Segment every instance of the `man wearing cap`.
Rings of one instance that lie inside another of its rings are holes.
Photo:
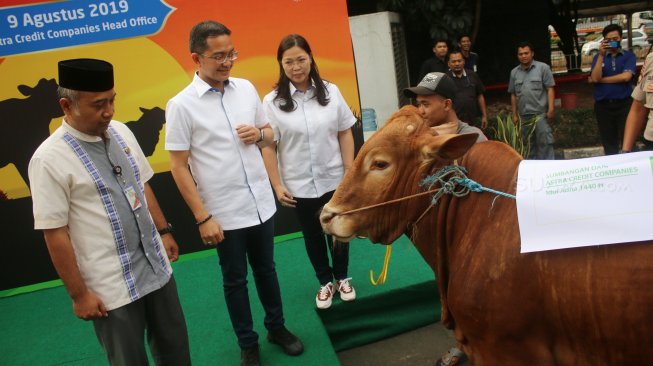
[[[515,124],[535,119],[535,123],[528,128],[522,128],[522,137],[526,143],[530,138],[531,150],[528,158],[553,160],[555,158],[553,146],[554,138],[549,122],[554,119],[554,90],[555,82],[550,68],[547,64],[534,60],[533,46],[527,42],[521,42],[517,48],[517,53],[520,64],[511,70],[508,91],[511,95],[511,103],[513,115],[513,120]]]
[[[279,284],[274,261],[274,214],[276,210],[275,200],[259,147],[271,144],[273,139],[272,129],[266,121],[259,96],[252,83],[245,79],[230,77],[230,72],[238,55],[230,37],[231,32],[225,25],[212,21],[205,21],[194,26],[190,33],[190,55],[198,70],[189,85],[169,101],[166,110],[166,138],[165,147],[170,153],[172,174],[181,194],[194,215],[200,236],[205,245],[216,245],[223,282],[223,291],[231,321],[241,353],[241,365],[260,365],[258,335],[254,328],[247,285],[248,261],[252,270],[259,299],[265,312],[264,325],[268,332],[267,341],[281,346],[286,354],[294,356],[301,354],[304,348],[300,339],[286,329]]]
[[[59,62],[59,102],[65,114],[62,124],[35,152],[29,164],[30,187],[33,201],[35,229],[42,230],[52,261],[72,300],[75,316],[85,320],[92,320],[97,337],[111,365],[148,365],[143,338],[146,329],[150,351],[157,365],[191,365],[186,325],[170,263],[178,258],[178,246],[171,234],[171,227],[167,222],[147,181],[154,175],[133,134],[125,125],[113,120],[115,95],[112,65],[106,61],[91,59],[74,59]]]
[[[466,123],[459,120],[453,107],[453,103],[452,99],[455,97],[456,87],[453,80],[446,74],[439,72],[433,72],[427,74],[416,87],[404,89],[404,94],[408,97],[415,99],[419,112],[426,123],[440,134],[454,134],[475,133],[479,134],[477,142],[488,141],[481,130]]]
[[[459,120],[454,109],[452,100],[455,96],[456,90],[456,86],[453,80],[446,74],[439,72],[431,72],[426,75],[417,86],[404,89],[404,96],[415,99],[419,112],[426,123],[439,134],[457,134],[478,133],[477,143],[487,141],[487,139],[480,129]],[[459,365],[466,361],[466,356],[458,347],[454,346],[442,358],[437,361],[436,365],[444,365],[448,366]]]

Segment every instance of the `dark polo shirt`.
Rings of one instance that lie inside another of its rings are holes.
[[[478,104],[478,96],[484,93],[485,87],[476,73],[470,70],[465,69],[462,76],[458,78],[450,69],[447,73],[453,80],[456,86],[455,95],[453,99],[453,104],[455,112],[460,120],[472,125],[477,124],[476,120],[482,116],[482,114]]]
[[[444,61],[434,56],[424,61],[420,68],[419,81],[427,74],[431,72],[439,72],[446,73],[448,69],[447,61],[446,57]]]

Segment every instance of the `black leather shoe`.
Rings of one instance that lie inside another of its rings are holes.
[[[276,344],[281,346],[286,354],[293,356],[299,355],[304,351],[304,347],[300,339],[291,333],[283,326],[277,330],[269,332],[267,336],[268,342]]]
[[[258,343],[256,345],[246,348],[241,348],[241,366],[260,366],[259,349]]]

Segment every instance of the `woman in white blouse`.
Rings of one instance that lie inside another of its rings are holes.
[[[274,90],[264,97],[263,104],[266,116],[273,128],[275,143],[262,149],[266,168],[277,197],[282,206],[294,208],[301,226],[308,255],[321,285],[315,300],[318,308],[325,309],[331,306],[333,293],[338,290],[343,301],[355,300],[356,293],[347,275],[349,255],[348,244],[334,242],[323,233],[318,217],[321,207],[329,201],[346,170],[351,166],[354,156],[354,144],[351,129],[356,120],[337,87],[333,84],[322,80],[308,42],[300,35],[292,34],[283,38],[278,48],[277,57],[280,69],[279,78]],[[332,266],[328,261],[331,252]]]

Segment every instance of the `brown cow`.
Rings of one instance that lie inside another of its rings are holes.
[[[475,366],[505,366],[544,365],[548,366],[653,365],[653,276],[653,243],[647,242],[568,249],[526,254],[521,254],[515,200],[488,193],[474,193],[458,198],[445,196],[417,223],[418,218],[430,205],[430,197],[419,197],[380,207],[343,215],[338,213],[411,195],[420,191],[419,182],[426,176],[462,156],[458,163],[469,171],[467,176],[486,187],[514,194],[520,156],[505,144],[493,141],[475,144],[476,134],[434,136],[413,107],[405,107],[392,116],[388,123],[363,146],[352,167],[321,214],[321,221],[326,232],[345,242],[357,235],[368,236],[373,242],[389,244],[406,231],[421,254],[436,273],[442,305],[442,322],[451,329]]]

